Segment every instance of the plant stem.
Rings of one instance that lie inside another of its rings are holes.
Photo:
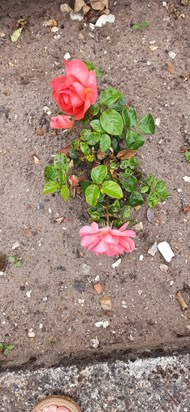
[[[106,216],[107,226],[109,226],[109,214],[108,210],[109,204],[109,200],[107,200],[106,209]]]

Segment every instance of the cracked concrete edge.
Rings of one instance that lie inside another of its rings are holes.
[[[37,400],[47,395],[58,394],[66,395],[71,397],[81,405],[81,412],[101,412],[154,411],[190,412],[190,354],[180,356],[173,356],[144,359],[138,359],[134,361],[115,361],[96,363],[86,366],[73,366],[50,368],[43,368],[33,371],[4,372],[0,374],[0,412],[26,412],[31,411]]]

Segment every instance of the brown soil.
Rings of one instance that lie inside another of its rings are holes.
[[[0,9],[1,22],[0,29],[5,35],[1,40],[0,72],[1,76],[0,128],[1,132],[0,151],[1,199],[0,234],[1,252],[8,256],[16,255],[22,258],[21,266],[17,268],[9,263],[4,274],[0,276],[0,341],[13,343],[16,347],[7,358],[1,355],[1,368],[30,364],[52,364],[107,354],[111,356],[122,351],[141,352],[157,348],[181,348],[190,344],[186,326],[190,323],[187,310],[183,315],[175,294],[189,283],[190,247],[189,214],[184,214],[182,207],[190,204],[189,183],[184,182],[183,177],[190,174],[190,167],[180,152],[180,147],[190,147],[189,109],[190,105],[189,84],[190,68],[189,41],[190,7],[184,7],[176,0],[169,12],[163,7],[162,1],[126,1],[122,0],[110,5],[111,12],[116,16],[116,21],[92,32],[88,23],[73,22],[59,11],[60,1],[1,0]],[[48,106],[54,115],[57,111],[51,97],[50,78],[63,73],[63,57],[67,51],[74,58],[90,60],[105,71],[101,85],[117,87],[126,94],[128,103],[136,107],[140,117],[150,111],[156,118],[160,118],[160,125],[155,136],[148,138],[144,147],[140,150],[139,159],[145,172],[166,180],[171,197],[155,210],[155,219],[149,223],[146,216],[146,208],[142,208],[139,219],[143,222],[144,228],[136,238],[136,250],[132,255],[123,257],[120,265],[116,270],[111,267],[116,259],[105,257],[98,258],[92,254],[86,252],[82,258],[78,231],[88,221],[84,206],[79,198],[64,203],[60,198],[42,195],[43,177],[43,168],[55,153],[69,141],[67,135],[61,132],[56,134],[49,130],[49,116],[44,113],[44,106]],[[153,258],[147,252],[150,245],[156,241],[169,241],[175,255],[166,273],[160,270],[160,265],[166,263],[158,251]],[[101,309],[99,298],[91,284],[99,274],[104,296],[112,296],[114,310],[106,313]],[[9,39],[16,26],[16,20],[22,17],[29,20],[16,44]],[[59,32],[53,33],[44,24],[51,17],[58,21]],[[144,30],[132,30],[131,23],[146,20],[150,25]],[[111,323],[106,329],[98,328],[94,324],[100,320],[107,320]],[[92,348],[90,341],[97,336],[100,343],[97,349]],[[57,213],[65,219],[60,225],[53,220]],[[38,127],[43,127],[44,135],[39,137],[35,132]],[[170,73],[166,70],[167,64],[174,64],[174,72]],[[152,40],[159,47],[154,51],[149,50]],[[36,338],[28,338],[28,331],[32,327]],[[14,241],[19,241],[20,247],[12,251]],[[169,50],[177,54],[173,61],[169,56]],[[35,164],[33,155],[39,158],[39,163]],[[189,296],[184,294],[188,304]]]

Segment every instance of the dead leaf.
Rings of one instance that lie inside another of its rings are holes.
[[[128,149],[124,149],[124,150],[119,151],[116,157],[121,160],[127,160],[134,156],[136,156],[134,155],[138,152],[137,151]]]
[[[111,176],[115,179],[119,178],[118,177],[117,173],[116,172],[116,171],[111,169],[110,172]]]
[[[98,160],[102,160],[106,157],[106,153],[104,152],[99,148],[97,152],[97,156]]]
[[[176,297],[183,311],[186,309],[188,309],[188,306],[185,300],[180,291],[179,290],[176,294]]]
[[[90,10],[90,7],[89,6],[85,4],[85,6],[83,6],[83,12],[85,16]]]
[[[54,222],[58,224],[61,224],[62,223],[64,218],[57,213],[58,214],[55,214]]]
[[[85,5],[86,7],[86,4],[84,0],[75,0],[74,9],[74,13],[78,13]]]
[[[60,149],[59,153],[62,153],[66,155],[67,157],[69,154],[69,149],[71,148],[71,144],[68,144],[68,145],[64,147],[61,149]]]
[[[104,10],[105,8],[108,9],[108,0],[91,0],[90,3],[93,10],[100,11]]]
[[[29,22],[24,18],[19,19],[17,21],[17,25],[20,26],[24,26]]]
[[[51,19],[47,21],[47,26],[50,27],[56,27],[58,24],[56,20],[55,19]]]
[[[102,285],[99,283],[94,284],[93,286],[95,290],[98,295],[102,293],[103,291]]]
[[[174,65],[172,64],[167,64],[166,71],[170,73],[174,73]]]
[[[108,311],[112,309],[112,298],[110,297],[102,297],[100,300],[100,302],[102,309],[107,310],[108,310]]]
[[[183,212],[187,213],[190,212],[190,205],[187,205],[183,206],[183,210],[182,208]]]
[[[23,27],[21,27],[19,28],[13,32],[11,36],[11,40],[12,42],[16,42],[19,38],[21,34]]]
[[[43,128],[39,127],[38,128],[37,127],[35,131],[38,136],[43,136],[44,135],[44,131]]]

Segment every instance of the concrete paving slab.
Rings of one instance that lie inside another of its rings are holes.
[[[190,381],[189,377],[190,369],[190,354],[182,356],[175,356],[144,359],[138,359],[134,361],[113,361],[83,366],[74,365],[69,367],[45,368],[33,371],[29,371],[7,372],[0,374],[0,412],[25,412],[30,411],[38,399],[51,394],[63,394],[73,397],[81,406],[81,412],[147,412],[151,411],[168,412],[190,412]]]

